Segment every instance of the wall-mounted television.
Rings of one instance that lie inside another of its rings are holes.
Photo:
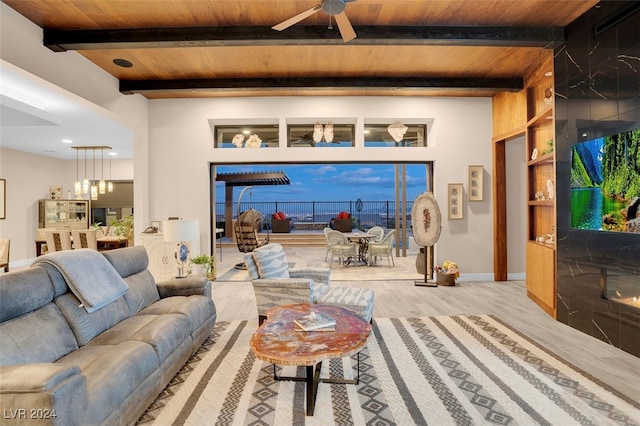
[[[638,215],[640,207],[640,128],[630,131],[577,143],[572,146],[570,207],[571,211],[571,227],[576,229],[597,230],[619,232],[640,232],[640,219],[632,222]]]

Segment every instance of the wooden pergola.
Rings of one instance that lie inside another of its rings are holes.
[[[272,172],[256,172],[218,173],[216,176],[216,181],[221,182],[225,182],[225,235],[230,236],[233,231],[233,188],[239,186],[245,187],[250,186],[285,185],[290,185],[290,180],[284,171],[276,171]]]

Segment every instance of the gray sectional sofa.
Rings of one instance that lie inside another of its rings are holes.
[[[147,268],[148,260],[144,247],[136,246],[101,253],[88,249],[52,253],[38,258],[29,268],[0,275],[0,410],[4,413],[1,424],[126,425],[135,423],[177,372],[210,334],[216,322],[216,310],[211,298],[211,284],[205,277],[191,277],[156,283]],[[113,294],[104,295],[111,286],[118,290]],[[99,293],[99,304],[91,298]]]

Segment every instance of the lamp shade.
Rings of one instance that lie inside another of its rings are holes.
[[[199,232],[199,220],[169,220],[163,222],[164,237],[164,241],[168,242],[183,241],[192,241],[199,240],[200,237]]]

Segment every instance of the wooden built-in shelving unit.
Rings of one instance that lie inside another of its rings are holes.
[[[506,185],[505,145],[509,140],[525,136],[527,177],[526,189],[527,201],[526,282],[528,296],[550,315],[556,317],[556,205],[555,182],[556,176],[553,59],[553,52],[543,49],[525,79],[525,89],[517,93],[502,93],[494,97],[493,102],[493,166],[494,178],[493,182],[494,208],[494,280],[506,280],[507,268],[506,226],[506,196],[503,191]]]

